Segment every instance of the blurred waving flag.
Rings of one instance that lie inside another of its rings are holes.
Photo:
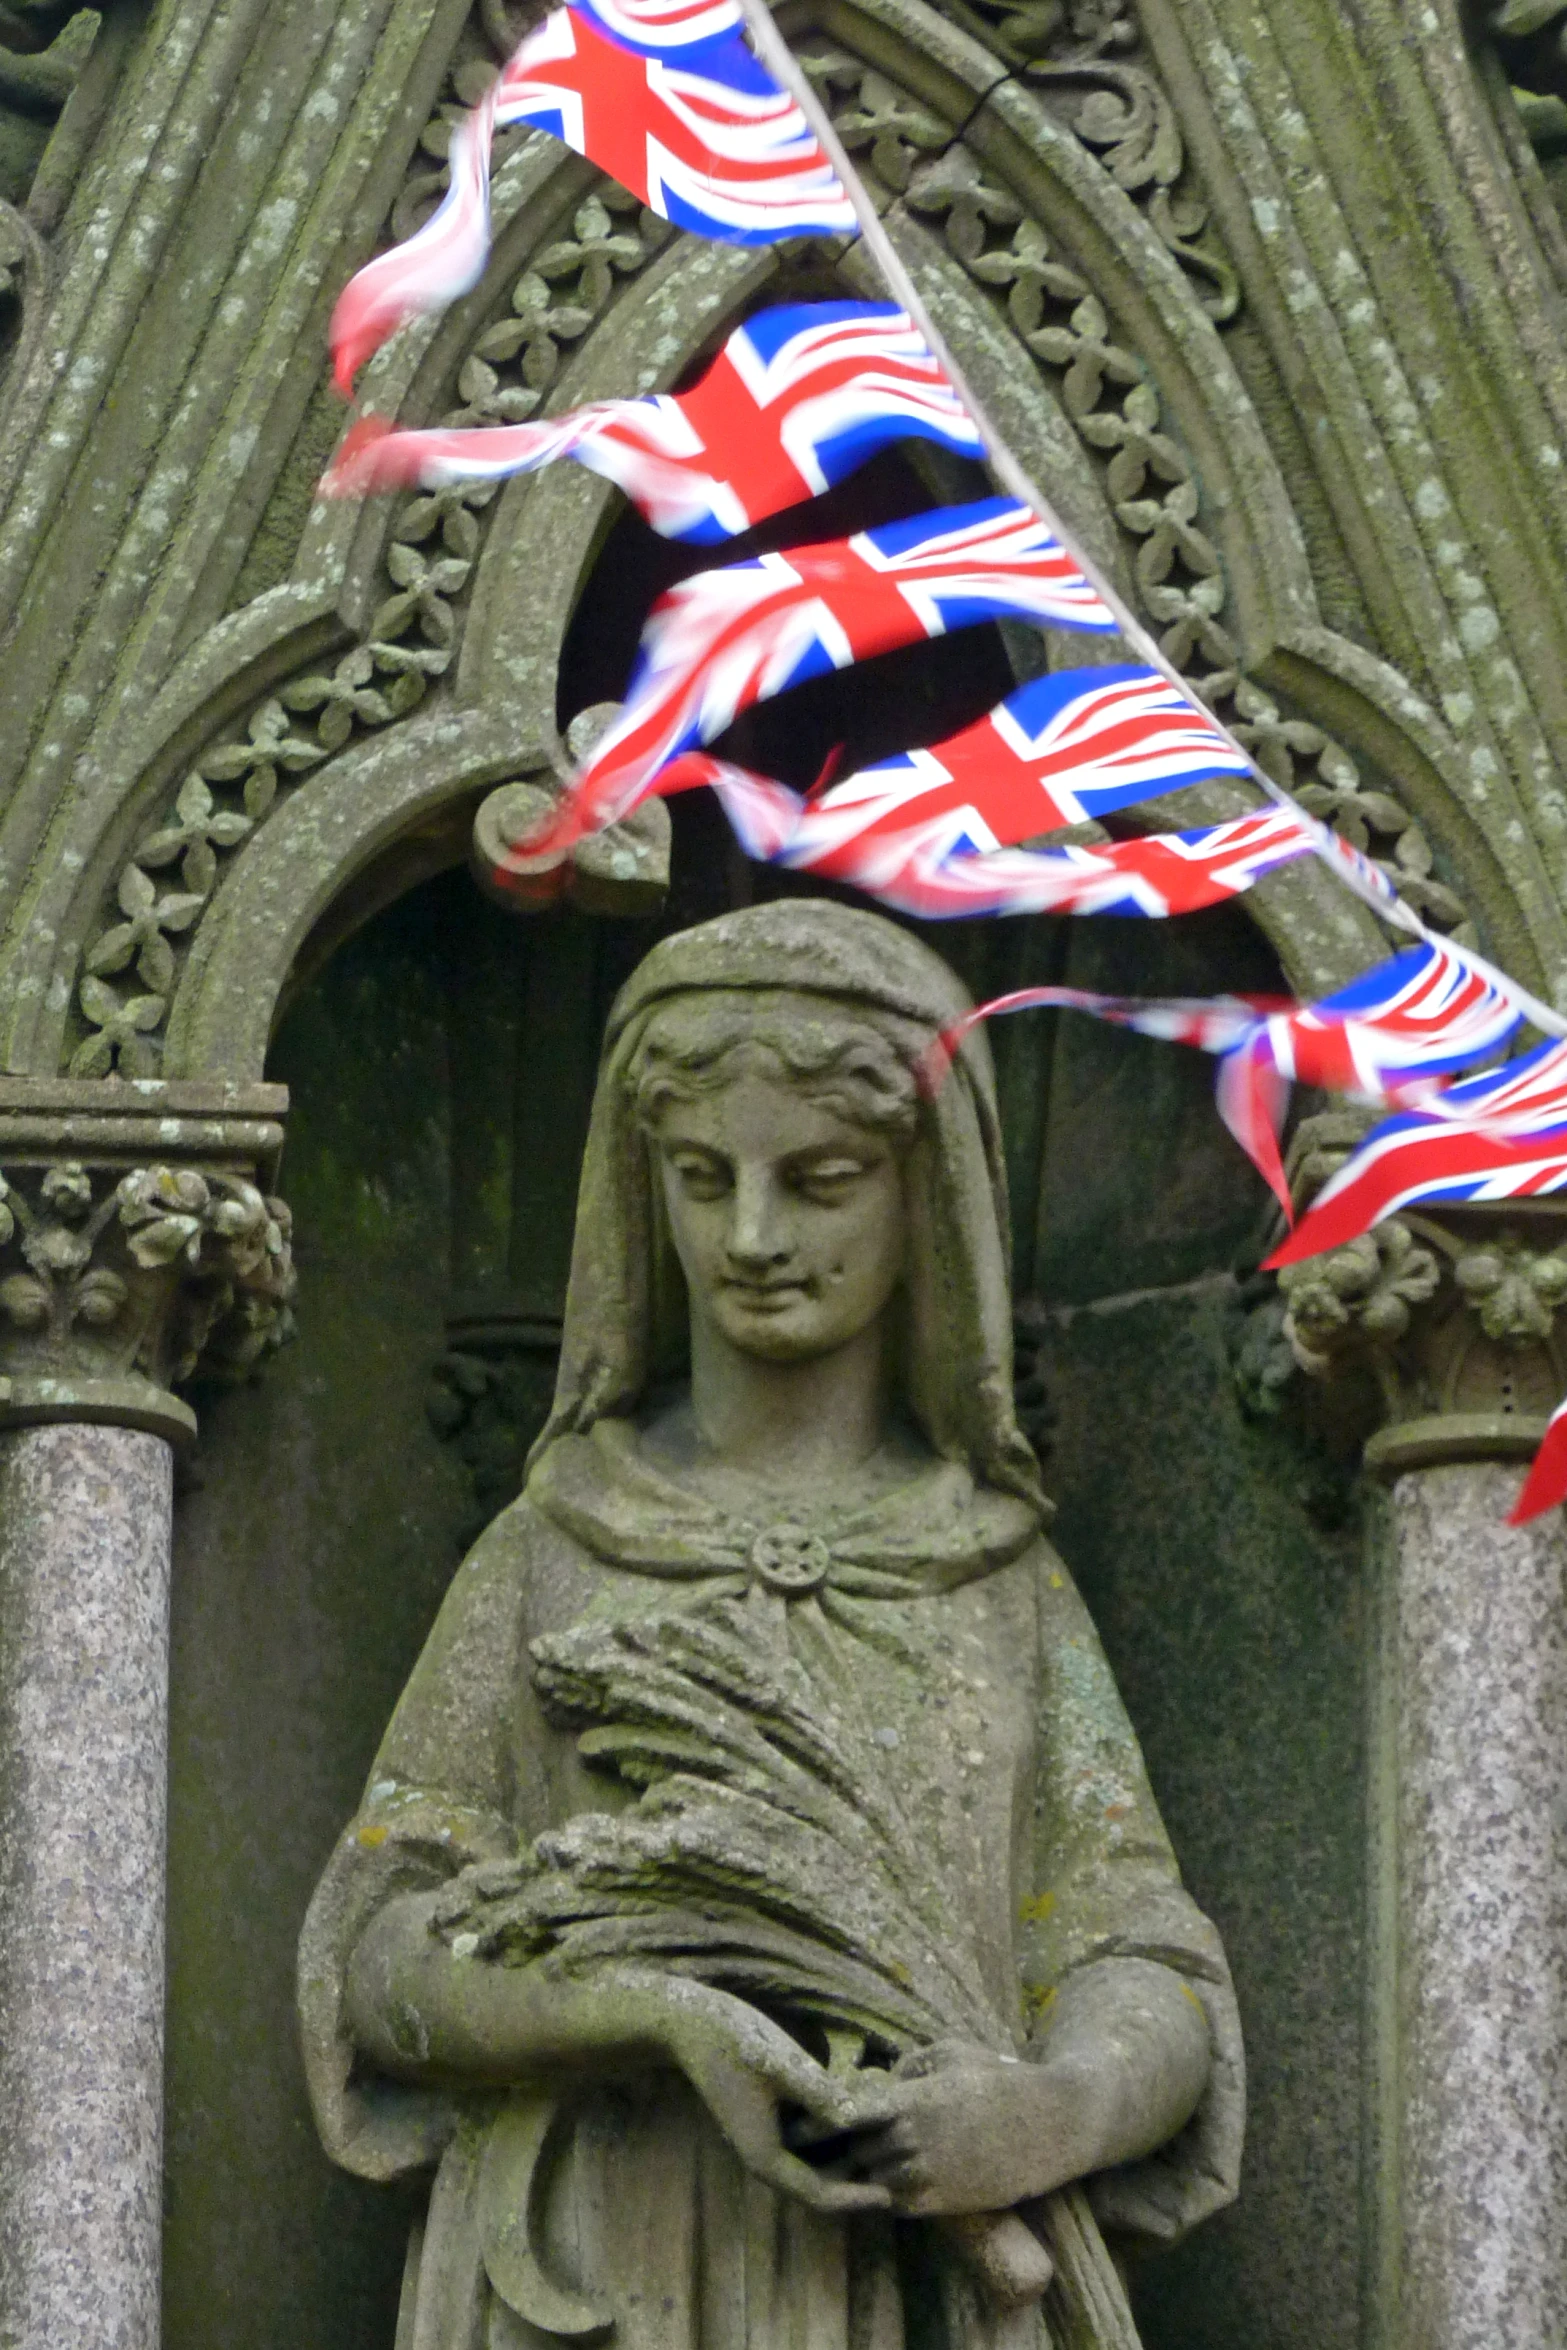
[[[485,97],[453,134],[448,192],[437,212],[414,236],[361,269],[340,296],[331,331],[337,383],[346,392],[359,368],[405,318],[441,307],[479,282],[489,253],[489,169],[495,131],[525,122],[545,130],[594,163],[674,225],[729,242],[763,245],[789,238],[855,233],[854,208],[798,104],[762,67],[741,35],[741,10],[730,0],[672,7],[661,0],[575,0],[555,10],[520,44]]]
[[[1267,1262],[1272,1269],[1347,1245],[1391,1214],[1413,1206],[1478,1204],[1544,1196],[1567,1187],[1567,1043],[1552,1041],[1496,1071],[1456,1084],[1422,1109],[1385,1120],[1373,1129],[1319,1192],[1294,1232]],[[1565,1401],[1552,1416],[1508,1523],[1520,1525],[1567,1500],[1567,1405]]]
[[[962,816],[937,815],[899,830],[859,821],[863,805],[875,815],[877,800],[857,801],[853,787],[880,774],[875,767],[809,801],[780,783],[697,752],[684,753],[663,768],[655,788],[664,796],[706,784],[715,791],[748,855],[851,884],[897,910],[929,920],[991,915],[1101,913],[1158,918],[1192,911],[1242,894],[1267,872],[1312,850],[1312,819],[1272,808],[1214,827],[1111,844],[972,852]]]
[[[1567,1185],[1567,1043],[1550,1042],[1502,1068],[1456,1084],[1430,1104],[1379,1123],[1323,1187],[1292,1234],[1267,1262],[1275,1268],[1348,1244],[1391,1213],[1416,1205],[1479,1203],[1546,1195]]]
[[[844,302],[776,306],[758,313],[736,330],[697,384],[687,392],[599,402],[554,419],[511,426],[394,431],[367,418],[350,433],[323,486],[337,495],[528,474],[565,456],[616,483],[662,536],[707,544],[737,535],[776,512],[830,489],[889,443],[912,437],[935,442],[957,455],[978,459],[985,453],[979,433],[906,313],[887,304]]]
[[[1567,1500],[1567,1400],[1551,1416],[1525,1483],[1508,1517],[1508,1524],[1521,1525]]]
[[[1248,760],[1199,706],[1146,667],[1061,670],[1024,684],[978,722],[933,747],[900,753],[839,782],[813,802],[813,816],[838,819],[864,839],[940,819],[948,826],[950,850],[983,854],[1053,829],[1084,822],[1156,794],[1216,775],[1250,773]]]
[[[1406,1099],[1415,1087],[1436,1094],[1451,1071],[1506,1043],[1522,1022],[1517,1007],[1446,942],[1432,942],[1388,962],[1316,1005],[1233,997],[1215,999],[1208,1018],[1200,1001],[1100,998],[1070,990],[1071,1006],[1123,1026],[1197,1046],[1220,1057],[1217,1090],[1219,1113],[1290,1214],[1293,1210],[1278,1147],[1278,1126],[1290,1079],[1379,1099]],[[1475,1103],[1491,1103],[1495,1076],[1454,1087],[1427,1115],[1393,1119],[1379,1128],[1320,1196],[1294,1237],[1268,1262],[1275,1266],[1343,1243],[1413,1196],[1396,1175],[1377,1174],[1381,1160],[1408,1138],[1436,1155],[1419,1159],[1419,1183],[1438,1162],[1471,1169],[1479,1186],[1517,1156],[1486,1113],[1484,1134],[1477,1128]],[[1560,1117],[1558,1174],[1532,1181],[1518,1164],[1514,1190],[1547,1189],[1567,1179],[1567,1045],[1559,1045],[1541,1083],[1501,1092],[1511,1121]],[[1060,989],[1018,991],[978,1006],[953,1033],[953,1041],[994,1013],[1066,1003]],[[1460,1188],[1441,1197],[1513,1196]]]
[[[526,847],[529,855],[562,849],[624,815],[657,786],[659,771],[679,753],[714,740],[741,711],[800,682],[904,645],[995,618],[1113,633],[1116,624],[1107,606],[1051,533],[1027,508],[1002,498],[918,515],[840,540],[800,547],[697,574],[658,599],[649,618],[622,712],[571,785],[549,827]]]
[[[1409,1100],[1421,1086],[1435,1094],[1449,1076],[1508,1044],[1521,1026],[1523,1013],[1508,993],[1448,942],[1432,941],[1391,958],[1324,1000],[1269,1019],[1223,1064],[1218,1089],[1219,1112],[1290,1212],[1290,1197],[1277,1141],[1291,1081],[1376,1100]]]

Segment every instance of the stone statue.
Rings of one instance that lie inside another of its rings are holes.
[[[964,1001],[944,964],[880,917],[804,900],[733,914],[657,946],[614,1007],[585,1162],[557,1397],[522,1498],[493,1523],[460,1570],[304,1927],[300,1996],[315,2112],[330,2154],[367,2178],[435,2172],[406,2271],[396,2350],[540,2350],[553,2336],[650,2350],[827,2350],[1136,2345],[1114,2250],[1167,2242],[1233,2197],[1244,2109],[1238,2027],[1219,1939],[1183,1891],[1132,1734],[1083,1606],[1041,1531],[1049,1510],[1013,1415],[1003,1184],[988,1059],[975,1037],[933,1099],[916,1082],[921,1055]]]

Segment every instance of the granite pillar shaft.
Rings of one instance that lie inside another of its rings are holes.
[[[1516,1466],[1490,1462],[1420,1468],[1399,1477],[1392,1491],[1392,1619],[1384,1666],[1396,1676],[1394,1788],[1398,2190],[1399,2350],[1493,2350],[1504,2342],[1567,2350],[1567,1531],[1558,1512],[1516,1531],[1503,1522],[1521,1481]]]
[[[172,1454],[163,1438],[133,1429],[72,1423],[26,1428],[0,1436],[0,2350],[156,2350],[159,2328],[169,1554],[172,1506]]]

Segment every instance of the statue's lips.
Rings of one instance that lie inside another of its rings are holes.
[[[809,1293],[806,1283],[796,1281],[760,1284],[731,1279],[724,1283],[725,1291],[752,1310],[767,1313],[778,1312],[791,1303],[805,1300]]]

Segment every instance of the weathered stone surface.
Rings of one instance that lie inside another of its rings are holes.
[[[1403,1476],[1392,1490],[1389,1577],[1398,1686],[1397,2057],[1403,2133],[1398,2168],[1402,2250],[1397,2341],[1442,2350],[1491,2350],[1504,2341],[1556,2350],[1567,2341],[1567,1740],[1567,1535],[1557,1514],[1519,1531],[1504,1527],[1519,1473],[1496,1463],[1438,1467]]]
[[[0,1919],[0,2338],[9,2350],[57,2350],[66,2342],[98,2350],[156,2350],[159,2319],[168,1585],[172,1495],[171,1450],[161,1438],[135,1430],[60,1424],[0,1436]]]

